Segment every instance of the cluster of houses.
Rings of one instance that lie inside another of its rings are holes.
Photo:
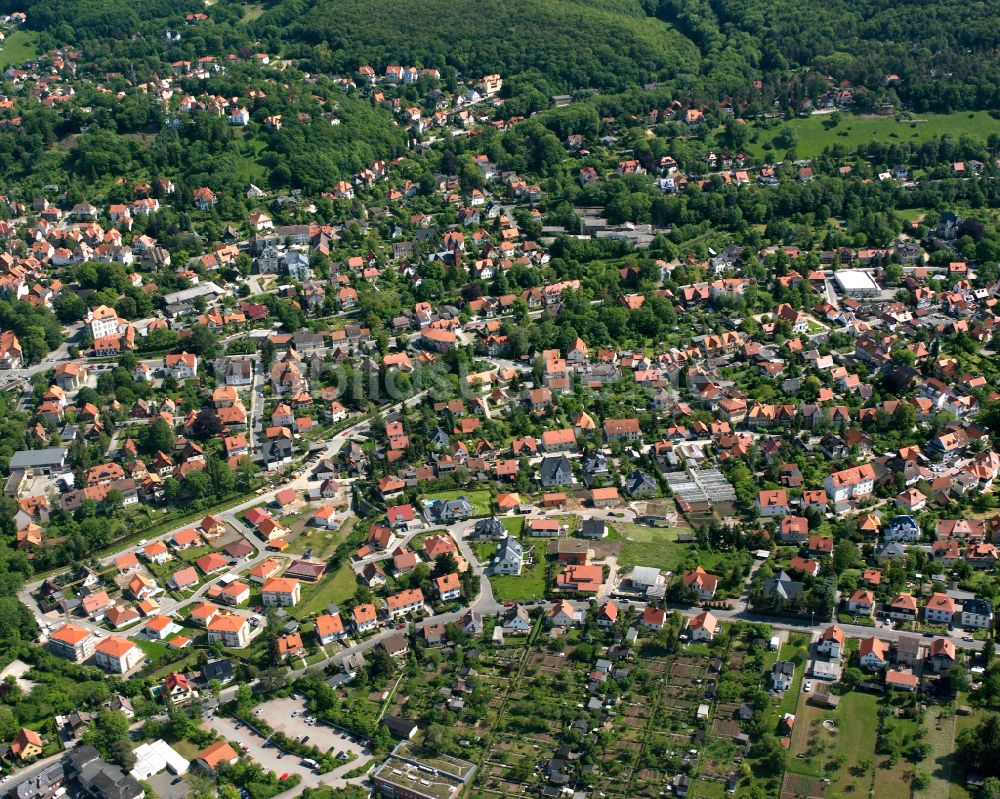
[[[918,635],[902,635],[892,642],[885,641],[874,635],[861,639],[853,654],[849,653],[844,632],[838,625],[834,624],[823,630],[811,645],[806,673],[810,677],[827,682],[840,681],[844,669],[851,664],[858,666],[869,675],[870,680],[888,689],[911,692],[919,690],[923,679],[925,688],[960,663],[959,654],[953,641],[946,637],[933,637],[930,641]],[[786,692],[795,682],[795,665],[789,661],[778,660],[770,671],[769,688],[775,692]]]

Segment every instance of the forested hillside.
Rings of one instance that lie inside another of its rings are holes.
[[[388,0],[267,0],[250,7],[234,0],[221,0],[208,6],[196,0],[134,4],[117,0],[8,0],[6,10],[25,9],[30,27],[42,32],[42,48],[71,42],[84,46],[92,62],[118,70],[210,52],[220,54],[253,46],[282,54],[314,72],[348,72],[369,63],[380,72],[389,64],[414,64],[472,76],[498,72],[508,79],[528,72],[544,91],[563,92],[586,87],[614,93],[648,82],[666,82],[678,97],[711,103],[724,99],[745,103],[764,103],[749,110],[758,112],[775,100],[795,106],[803,97],[815,96],[820,76],[868,88],[879,102],[901,101],[917,111],[1000,108],[1000,5],[987,0],[926,2],[922,0],[450,0],[418,0],[405,6]],[[161,38],[165,27],[184,28],[184,15],[198,10],[209,14],[209,23],[186,29],[180,43],[165,45]]]
[[[723,98],[750,99],[754,80],[783,85],[790,94],[808,80],[797,74],[802,66],[877,91],[884,87],[918,110],[1000,107],[1000,61],[1000,4],[986,2],[878,0],[645,0],[641,3],[628,0],[422,0],[403,9],[387,0],[278,0],[252,28],[265,40],[282,42],[292,54],[310,59],[315,69],[351,69],[367,62],[379,67],[398,62],[453,68],[472,75],[498,70],[508,76],[535,69],[557,90],[586,87],[617,91],[642,82],[666,80],[709,101]]]
[[[606,90],[621,90],[638,83],[671,78],[698,70],[698,48],[667,23],[647,17],[639,3],[626,0],[418,0],[405,6],[380,0],[291,0],[279,4],[254,27],[263,36],[317,46],[304,51],[291,45],[289,53],[309,59],[315,69],[350,70],[364,64],[414,63],[441,68],[447,66],[473,76],[498,71],[508,76],[536,68],[555,88],[594,87]]]
[[[666,0],[660,5],[671,8],[674,13],[660,14],[668,19],[692,13],[692,8],[710,19],[728,34],[741,30],[754,39],[765,56],[764,68],[783,69],[789,66],[809,66],[871,89],[882,85],[889,74],[900,78],[889,83],[901,98],[920,110],[950,110],[967,107],[987,108],[1000,106],[997,49],[1000,44],[1000,4],[987,0],[928,2],[917,0],[715,0]],[[681,27],[691,33],[690,25]]]

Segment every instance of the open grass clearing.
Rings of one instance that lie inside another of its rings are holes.
[[[244,6],[242,12],[242,17],[241,21],[245,23],[251,22],[261,17],[265,10],[264,5],[260,3],[251,3]]]
[[[875,140],[887,145],[906,142],[918,143],[947,134],[956,139],[963,135],[971,135],[984,140],[992,133],[1000,133],[1000,120],[995,119],[986,112],[956,112],[949,114],[921,114],[911,120],[892,117],[863,116],[841,113],[838,124],[832,126],[834,115],[816,115],[790,120],[765,130],[759,130],[758,141],[750,144],[747,150],[757,158],[767,160],[782,160],[785,151],[781,147],[766,151],[762,145],[772,142],[782,129],[787,127],[795,131],[797,137],[796,152],[798,158],[811,158],[821,155],[825,148],[839,144],[850,151]]]
[[[303,600],[294,610],[296,616],[300,619],[323,612],[330,603],[342,603],[353,597],[358,585],[355,575],[349,564],[345,562],[333,571],[327,573],[316,585],[310,586],[303,584]]]
[[[8,36],[4,41],[0,50],[0,68],[6,69],[7,67],[20,65],[36,58],[38,54],[38,35],[35,31],[23,30],[17,30]]]
[[[878,721],[878,699],[872,695],[854,692],[843,695],[838,710],[827,710],[808,703],[808,696],[799,690],[799,704],[788,765],[789,772],[814,777],[825,777],[831,780],[831,790],[845,799],[868,797],[872,782],[872,771],[862,772],[858,765],[867,760],[874,760]],[[826,769],[826,765],[839,756],[843,756],[844,764],[837,768]],[[837,729],[831,731],[821,726],[824,720],[834,720]]]
[[[964,770],[954,762],[954,742],[957,735],[964,729],[974,726],[979,718],[977,714],[966,716],[957,716],[947,713],[940,707],[930,706],[925,713],[923,723],[927,741],[931,747],[931,753],[920,768],[932,778],[927,788],[921,791],[914,791],[914,799],[937,799],[937,797],[953,797],[953,799],[968,799],[970,793],[966,787]],[[958,704],[963,704],[963,698],[959,696]]]
[[[526,559],[529,552],[533,552],[534,563],[524,564],[520,575],[499,575],[489,577],[494,596],[500,601],[526,601],[544,598],[545,588],[546,553],[547,541],[541,538],[540,540],[523,541]]]

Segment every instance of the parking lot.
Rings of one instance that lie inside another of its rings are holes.
[[[341,789],[347,784],[342,775],[366,763],[371,758],[362,746],[345,739],[331,727],[319,723],[312,725],[306,724],[304,704],[301,700],[283,698],[268,701],[259,706],[260,717],[274,728],[292,737],[309,736],[308,742],[324,751],[333,749],[334,753],[349,750],[357,754],[357,759],[346,762],[327,774],[320,775],[301,765],[301,758],[293,754],[283,754],[280,750],[242,723],[230,718],[216,716],[203,721],[201,726],[205,729],[213,728],[229,741],[242,741],[246,746],[246,754],[265,768],[273,771],[280,776],[284,773],[301,775],[302,780],[297,789],[282,796],[296,796],[306,787],[326,785]],[[299,716],[293,717],[290,713],[299,711]],[[358,777],[353,782],[360,782],[363,778]]]
[[[301,775],[302,780],[296,790],[285,795],[292,796],[297,795],[304,787],[315,787],[324,782],[333,785],[334,781],[330,779],[331,775],[319,775],[307,768],[300,765],[301,759],[293,755],[280,756],[282,751],[269,744],[265,749],[264,740],[241,722],[238,729],[234,719],[217,716],[203,721],[201,726],[205,729],[213,728],[226,739],[232,741],[242,741],[247,747],[247,755],[266,769],[274,771],[279,777],[284,773]]]
[[[288,698],[276,698],[267,701],[258,706],[259,715],[274,729],[282,732],[290,737],[300,739],[304,736],[308,737],[307,743],[325,752],[331,752],[335,756],[344,751],[352,751],[358,760],[353,761],[353,766],[360,765],[369,755],[363,746],[343,737],[343,733],[320,722],[311,725],[306,722],[307,714],[304,700]]]

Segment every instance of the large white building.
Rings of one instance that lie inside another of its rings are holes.
[[[880,289],[868,272],[860,270],[840,270],[834,273],[834,278],[840,291],[846,296],[853,297],[871,297],[878,296]]]
[[[835,505],[841,503],[853,500],[858,500],[871,494],[874,490],[875,474],[873,466],[868,463],[863,465],[846,469],[830,474],[824,482],[824,486],[830,499]]]
[[[225,646],[231,648],[241,648],[246,646],[249,641],[249,625],[246,617],[234,614],[218,614],[207,623],[208,643],[220,642]]]
[[[114,309],[104,305],[100,305],[93,308],[89,309],[86,319],[90,329],[92,337],[95,340],[108,336],[119,334],[120,330],[118,315]]]
[[[962,607],[961,622],[963,628],[967,628],[988,629],[992,619],[992,609],[990,603],[984,600],[978,599],[971,599],[964,602]]]
[[[129,640],[115,636],[111,636],[100,642],[95,648],[95,661],[96,665],[106,671],[113,673],[123,674],[131,670],[141,662],[144,656],[142,650]]]
[[[297,579],[283,578],[270,578],[262,585],[262,601],[265,606],[292,607],[296,605],[300,599],[301,589]]]

